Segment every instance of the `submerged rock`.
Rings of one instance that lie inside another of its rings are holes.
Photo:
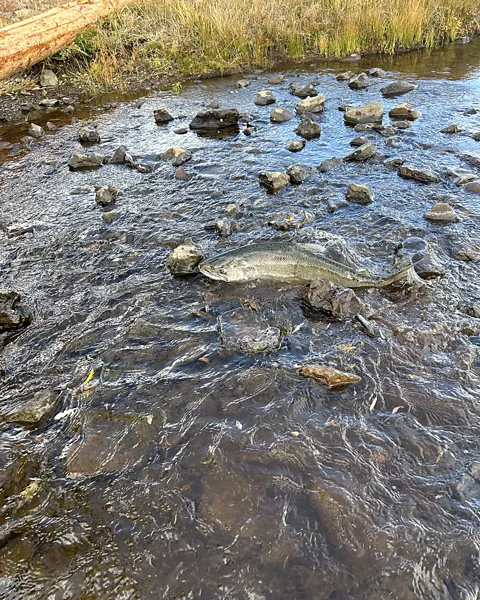
[[[344,119],[347,124],[355,125],[369,123],[378,123],[382,121],[384,112],[383,106],[379,102],[373,101],[361,107],[347,109],[344,115]]]
[[[360,136],[360,137],[355,138],[350,141],[350,145],[354,147],[358,147],[363,145],[369,142],[369,140],[368,138],[364,136]]]
[[[273,92],[266,90],[258,92],[256,97],[254,100],[254,104],[258,105],[259,106],[264,106],[275,103],[276,102],[276,98],[274,97]]]
[[[28,134],[34,138],[40,138],[44,136],[45,134],[44,129],[40,126],[36,124],[32,123],[29,128],[28,133]]]
[[[68,478],[88,477],[110,472],[117,472],[134,467],[146,459],[149,453],[150,446],[153,442],[158,428],[146,418],[136,418],[132,415],[123,415],[116,414],[109,416],[100,415],[87,424],[81,438],[70,446],[66,454],[66,470]]]
[[[302,118],[302,120],[295,130],[296,134],[308,140],[311,140],[320,137],[321,133],[321,129],[319,125],[315,122],[308,118]]]
[[[31,320],[31,316],[20,304],[20,295],[14,291],[8,288],[0,288],[0,332],[14,330],[28,325]]]
[[[436,222],[456,222],[460,219],[453,208],[447,203],[443,202],[439,202],[434,205],[431,210],[424,214],[426,219]]]
[[[388,97],[400,95],[407,93],[418,88],[418,84],[411,83],[411,82],[401,80],[401,81],[394,82],[384,87],[380,90],[383,96]]]
[[[270,119],[271,123],[281,123],[286,122],[294,118],[294,115],[289,111],[285,109],[281,108],[275,108],[271,110]]]
[[[362,162],[375,155],[376,153],[376,148],[374,144],[370,143],[366,143],[359,147],[355,150],[343,158],[346,161],[353,161]]]
[[[33,398],[21,406],[9,411],[4,414],[0,414],[0,421],[11,423],[17,423],[28,426],[38,426],[53,414],[58,404],[58,398],[57,394],[50,390],[37,392]]]
[[[199,112],[191,122],[189,127],[194,130],[216,130],[225,128],[238,127],[239,115],[238,109],[220,109],[218,110],[211,110]]]
[[[306,377],[312,378],[319,382],[327,385],[330,390],[335,391],[339,391],[344,389],[350,385],[361,381],[360,377],[352,373],[348,373],[341,371],[329,366],[321,365],[306,365],[300,370],[300,374]]]
[[[409,128],[413,125],[411,121],[402,120],[400,121],[396,121],[392,120],[392,126],[396,128],[398,130],[404,130]]]
[[[173,147],[168,150],[162,154],[162,159],[169,162],[174,166],[180,166],[184,163],[191,159],[192,155],[190,151],[182,148],[177,147]]]
[[[299,229],[315,220],[315,216],[313,213],[306,211],[302,211],[294,214],[283,214],[277,215],[267,221],[268,225],[275,227],[279,231],[286,231]]]
[[[378,125],[374,125],[373,130],[385,137],[389,137],[394,136],[398,134],[398,130],[395,127],[391,126]]]
[[[373,202],[374,196],[372,190],[366,185],[358,184],[354,183],[349,185],[346,193],[346,197],[347,201],[363,205],[366,205]]]
[[[204,258],[203,249],[190,238],[188,238],[180,245],[172,251],[167,261],[166,266],[171,273],[177,275],[190,275],[198,272],[198,265]]]
[[[334,158],[327,159],[321,162],[318,168],[319,172],[323,172],[324,173],[329,172],[336,168],[343,166],[344,162],[345,161],[341,158],[333,157]]]
[[[318,92],[315,87],[311,84],[308,84],[300,86],[293,86],[292,93],[296,96],[302,99],[306,99],[308,97],[314,97],[318,95]]]
[[[236,87],[240,89],[248,87],[250,85],[250,81],[249,81],[245,79],[241,79],[243,80],[238,80],[236,83]]]
[[[222,314],[218,319],[218,326],[221,340],[224,346],[230,350],[246,353],[256,353],[277,350],[280,346],[282,338],[280,329],[275,327],[271,327],[265,317],[259,313],[246,308],[240,308]]]
[[[271,193],[276,193],[284,187],[288,185],[290,181],[289,175],[279,172],[269,171],[264,172],[260,172],[258,177],[262,186],[263,186]]]
[[[307,141],[303,140],[291,140],[286,143],[285,148],[291,152],[298,152],[302,150],[305,146]]]
[[[449,134],[456,134],[460,132],[461,131],[459,127],[454,123],[440,130],[440,133]]]
[[[175,119],[174,118],[165,108],[164,108],[162,107],[155,110],[154,111],[154,118],[157,125],[160,125],[165,124]]]
[[[103,157],[97,154],[93,153],[78,153],[73,155],[70,159],[68,165],[71,171],[81,170],[90,170],[100,168],[103,164]]]
[[[288,167],[287,172],[288,175],[292,184],[300,184],[310,177],[314,173],[314,169],[308,166],[302,165],[292,165]]]
[[[78,140],[82,143],[100,143],[100,136],[96,128],[92,126],[85,126],[80,128],[78,136]]]
[[[302,100],[296,105],[295,110],[298,115],[302,115],[306,113],[311,113],[315,114],[322,113],[324,110],[326,100],[324,94],[318,94],[318,96],[308,97]]]
[[[401,165],[398,170],[398,174],[402,177],[408,179],[412,179],[424,183],[437,183],[441,181],[439,175],[432,170],[428,169],[421,169],[417,168],[407,165]]]
[[[95,199],[98,204],[103,205],[108,205],[114,202],[116,198],[118,193],[117,189],[109,185],[105,185],[96,191]]]
[[[370,86],[371,82],[367,74],[363,72],[355,76],[350,80],[348,85],[351,89],[358,90],[366,88]]]

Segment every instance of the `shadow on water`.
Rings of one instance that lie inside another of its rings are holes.
[[[36,142],[24,156],[17,147],[4,149],[0,169],[0,251],[2,286],[13,286],[33,315],[33,322],[1,348],[0,365],[0,599],[139,599],[154,598],[364,600],[473,600],[479,597],[480,407],[479,319],[472,307],[479,306],[479,196],[457,185],[446,169],[479,171],[464,155],[480,153],[472,134],[480,130],[480,105],[480,39],[469,44],[387,58],[368,56],[359,64],[282,65],[283,84],[269,86],[270,73],[255,74],[248,88],[235,89],[236,77],[185,84],[182,95],[154,92],[137,105],[132,97],[107,112],[87,110],[77,117],[96,120],[102,141],[93,150],[108,156],[122,143],[147,171],[107,163],[95,171],[69,172],[67,164],[71,154],[83,150],[77,139],[79,124],[59,114],[59,131]],[[358,295],[371,311],[372,334],[358,320],[333,318],[330,313],[310,312],[302,287],[283,285],[228,285],[201,277],[172,277],[164,267],[172,246],[192,236],[208,255],[253,242],[276,240],[328,244],[345,259],[376,273],[391,272],[399,242],[409,237],[424,238],[437,262],[437,274],[420,289],[360,290]],[[381,99],[386,111],[406,99],[423,113],[413,126],[391,139],[367,131],[382,158],[397,158],[436,170],[441,182],[424,185],[400,177],[380,160],[341,164],[328,173],[316,171],[306,182],[269,196],[258,184],[258,171],[279,170],[298,163],[316,167],[325,159],[348,154],[355,132],[344,124],[340,104],[360,104]],[[277,125],[269,123],[270,108],[252,104],[258,90],[273,89],[278,105],[294,112],[296,101],[287,84],[314,80],[327,99],[325,112],[318,118],[323,134],[295,155],[284,149],[300,119]],[[277,351],[246,356],[219,342],[217,317],[239,307],[254,309],[283,334]],[[213,100],[248,114],[252,136],[201,137],[187,128],[191,118]],[[298,373],[305,364],[324,364],[361,376],[361,382],[336,392]],[[386,78],[357,93],[335,79],[335,73],[375,66],[389,70]],[[174,167],[157,159],[172,145],[188,148],[193,157],[183,165],[190,179],[177,181]],[[445,227],[423,218],[437,200],[447,198],[462,219]],[[418,81],[418,89],[401,98],[383,99],[378,89],[399,76]],[[366,206],[344,202],[348,184],[355,182],[371,186],[374,202]],[[210,228],[233,202],[237,205],[234,233],[221,238]],[[314,221],[280,232],[267,223],[302,212],[312,212]],[[108,184],[120,190],[114,206],[106,210],[95,203],[95,188]],[[177,118],[166,126],[156,126],[152,111],[162,105]],[[2,128],[1,140],[15,144],[26,132]],[[454,120],[463,132],[452,136],[438,132]]]

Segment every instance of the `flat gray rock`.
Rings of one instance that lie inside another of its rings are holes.
[[[280,329],[275,327],[271,327],[265,317],[259,313],[246,308],[240,308],[222,314],[218,319],[218,325],[220,336],[222,343],[227,349],[244,353],[256,353],[276,350],[280,347],[282,336]]]

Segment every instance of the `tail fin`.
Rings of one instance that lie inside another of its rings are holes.
[[[383,277],[382,282],[382,286],[386,286],[390,285],[395,282],[404,278],[408,278],[408,282],[414,282],[419,279],[415,272],[414,267],[416,263],[411,263],[398,271],[392,274]]]

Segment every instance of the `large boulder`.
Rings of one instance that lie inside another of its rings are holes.
[[[402,177],[408,179],[412,179],[424,183],[436,183],[440,182],[440,178],[437,173],[430,169],[422,169],[418,168],[408,165],[403,165],[398,168],[398,174]]]
[[[201,247],[190,238],[188,238],[183,243],[173,250],[168,259],[166,265],[168,269],[172,274],[179,275],[190,275],[198,272],[198,265],[203,260],[204,255]]]
[[[325,101],[326,101],[324,94],[319,94],[316,96],[308,97],[302,100],[296,105],[295,110],[298,115],[302,115],[306,113],[311,113],[316,114],[324,112]]]
[[[239,113],[237,109],[219,109],[217,110],[210,110],[199,112],[190,123],[189,127],[194,130],[216,130],[225,128],[238,127]]]
[[[290,177],[286,174],[281,172],[268,171],[264,172],[260,172],[258,177],[262,186],[266,188],[270,193],[275,193],[288,185],[290,181]]]
[[[390,97],[404,94],[411,91],[416,89],[419,85],[417,84],[402,80],[400,81],[394,82],[384,87],[380,90],[384,97]]]
[[[373,101],[361,107],[354,107],[347,109],[344,115],[345,124],[353,125],[369,123],[379,123],[383,120],[384,111],[383,107],[379,102]]]
[[[221,340],[223,344],[227,349],[245,353],[255,353],[271,351],[279,348],[282,338],[281,330],[275,327],[271,327],[265,317],[259,313],[247,308],[240,308],[222,314],[218,319],[218,326]]]

